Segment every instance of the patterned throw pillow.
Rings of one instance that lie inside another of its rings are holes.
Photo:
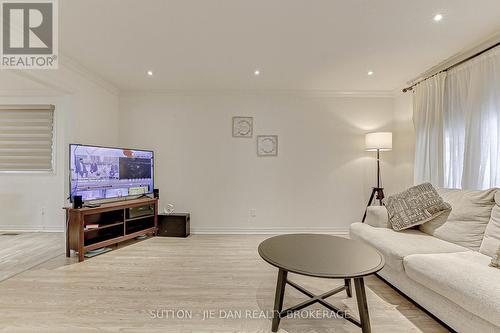
[[[492,259],[490,265],[492,267],[500,269],[500,243],[499,245],[496,254]]]
[[[451,206],[440,197],[434,187],[429,183],[425,183],[410,188],[405,191],[388,197],[386,206],[388,211],[389,219],[393,229],[398,231],[410,228],[427,222],[443,214],[448,214],[451,210]]]

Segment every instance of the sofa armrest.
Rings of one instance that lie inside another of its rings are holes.
[[[385,206],[371,206],[367,207],[367,212],[366,216],[365,223],[371,226],[379,228],[392,228],[389,222],[388,214],[387,210]]]

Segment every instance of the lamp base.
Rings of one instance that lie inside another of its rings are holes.
[[[372,192],[366,208],[364,214],[362,221],[363,222],[365,221],[367,213],[367,209],[372,203],[374,199],[379,201],[379,202],[381,206],[383,205],[383,201],[382,201],[385,197],[384,193],[383,188],[377,187],[373,187],[372,190]]]

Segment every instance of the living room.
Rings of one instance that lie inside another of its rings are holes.
[[[110,331],[153,332],[500,332],[500,270],[494,266],[500,241],[500,147],[500,4],[494,0],[466,1],[251,1],[128,1],[107,0],[43,1],[32,9],[29,2],[2,0],[3,39],[0,85],[0,327],[4,332],[68,332]],[[27,51],[15,50],[32,44],[41,44]]]

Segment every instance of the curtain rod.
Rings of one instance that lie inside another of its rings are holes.
[[[403,89],[402,90],[403,94],[409,91],[412,91],[415,86],[424,81],[440,73],[445,72],[453,68],[471,60],[498,46],[500,46],[500,42],[497,42],[497,43],[486,48],[462,60],[445,68],[445,69],[439,71],[418,81],[410,86]]]

